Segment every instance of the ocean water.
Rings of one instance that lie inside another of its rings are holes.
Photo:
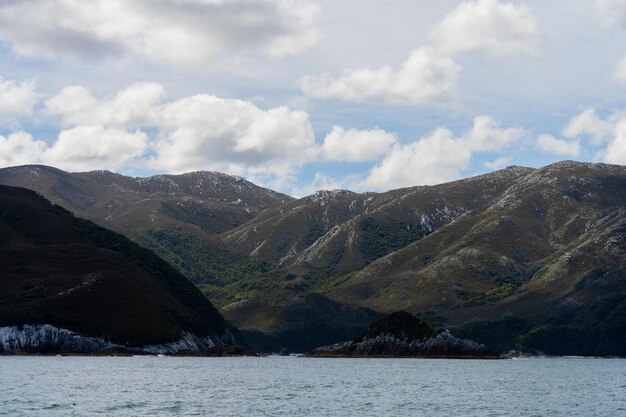
[[[385,416],[626,416],[626,359],[539,359],[494,360],[372,359],[335,359],[293,357],[237,358],[109,357],[0,357],[0,415],[13,416]]]

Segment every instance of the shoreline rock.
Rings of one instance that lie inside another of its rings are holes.
[[[501,359],[501,356],[491,351],[484,345],[471,340],[461,339],[454,336],[447,330],[435,330],[426,323],[409,313],[401,311],[387,315],[371,325],[366,329],[362,336],[353,341],[318,347],[304,356],[311,357],[379,357],[453,358],[476,359]]]
[[[447,331],[445,331],[432,338],[422,341],[415,340],[408,342],[397,338],[389,334],[381,334],[374,338],[365,340],[361,342],[345,342],[319,347],[305,354],[306,357],[331,357],[380,358],[390,357],[397,358],[439,358],[462,359],[501,359],[502,357],[490,351],[486,346],[470,340],[457,338]]]
[[[49,324],[24,324],[19,325],[0,327],[0,355],[75,355],[108,356],[159,355],[186,356],[237,356],[251,353],[244,351],[243,347],[235,344],[235,338],[228,329],[222,337],[214,335],[201,337],[189,332],[183,332],[179,340],[166,343],[141,346],[126,346],[114,343],[104,338],[85,336],[63,328],[59,328]]]

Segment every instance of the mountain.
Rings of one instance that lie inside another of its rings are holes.
[[[2,268],[0,279],[0,350],[45,351],[88,351],[114,347],[152,352],[174,353],[182,350],[201,351],[235,343],[233,332],[219,313],[191,282],[154,254],[118,234],[99,227],[89,221],[76,218],[67,210],[51,204],[33,191],[0,185],[0,264]]]
[[[526,174],[531,170],[524,168],[512,168],[495,173],[432,187],[415,187],[395,190],[384,193],[371,193],[357,194],[346,190],[318,191],[313,195],[267,210],[249,222],[223,233],[224,240],[256,258],[277,263],[282,267],[301,269],[328,269],[338,273],[346,273],[362,268],[374,260],[403,247],[426,236],[444,225],[483,209],[494,202],[508,187],[513,180]]]
[[[246,261],[215,235],[247,222],[264,210],[286,203],[294,198],[255,185],[242,178],[214,172],[196,172],[180,175],[159,175],[143,178],[128,177],[107,171],[96,171],[80,173],[68,173],[52,167],[32,165],[0,169],[0,184],[32,189],[78,216],[92,221],[103,227],[120,233],[153,251],[176,267],[195,283],[215,283],[217,276],[227,273],[231,265]]]
[[[455,334],[474,339],[499,350],[520,349],[557,354],[626,355],[626,209],[626,167],[601,164],[588,164],[565,161],[539,169],[513,167],[489,174],[431,187],[417,187],[378,194],[356,194],[344,191],[322,192],[265,212],[245,224],[222,234],[227,242],[248,250],[249,255],[276,265],[286,279],[283,288],[319,292],[340,303],[355,304],[382,312],[404,309],[421,315],[433,323],[456,328]],[[319,231],[316,239],[306,239],[313,231]]]
[[[267,345],[282,345],[292,351],[306,348],[289,344],[307,340],[307,348],[352,338],[357,330],[385,313],[401,310],[416,313],[433,326],[451,328],[455,335],[477,341],[501,352],[516,350],[559,354],[626,355],[626,203],[626,167],[565,161],[537,169],[514,167],[446,184],[405,188],[381,193],[355,193],[347,190],[321,191],[298,200],[251,186],[255,194],[274,196],[263,205],[247,203],[256,210],[235,222],[225,212],[213,211],[217,225],[196,235],[204,210],[191,211],[188,217],[175,216],[178,226],[170,228],[165,221],[146,222],[144,218],[130,219],[124,234],[156,251],[195,282],[206,296],[218,305],[226,318],[255,337],[268,336]],[[0,181],[27,182],[46,196],[53,192],[47,181],[49,167],[20,167],[0,170]],[[325,340],[316,344],[298,334],[297,328],[325,328],[313,331]],[[109,184],[110,189],[131,188],[122,184],[148,181],[107,174],[118,179]],[[87,191],[64,192],[64,202],[85,200]],[[86,210],[99,225],[107,223],[106,211]],[[165,192],[141,196],[166,203],[170,195]],[[58,177],[81,178],[103,175],[99,173],[68,174],[60,172]],[[352,306],[359,309],[358,320],[348,314],[334,314]],[[236,196],[228,190],[221,200],[236,201]],[[128,192],[111,191],[110,201]],[[168,213],[159,205],[157,220]],[[64,181],[56,180],[57,187],[66,188]],[[351,335],[339,338],[340,331]],[[39,169],[39,177],[29,171]]]
[[[449,326],[463,327],[462,334],[503,350],[518,347],[557,354],[583,353],[589,355],[626,354],[626,192],[626,167],[566,162],[536,170],[513,181],[504,194],[486,209],[442,227],[425,238],[374,262],[328,292],[329,297],[339,301],[355,303],[382,311],[404,308],[414,312],[421,311],[440,318]],[[508,338],[500,334],[490,336],[488,328],[509,328],[513,334]]]

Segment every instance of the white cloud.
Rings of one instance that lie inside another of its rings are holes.
[[[450,130],[441,128],[437,129],[425,137],[405,145],[396,145],[391,152],[382,161],[372,168],[362,186],[378,189],[385,189],[409,186],[435,184],[459,178],[462,170],[468,168],[474,152],[493,152],[500,151],[516,141],[520,140],[525,134],[524,130],[517,128],[501,129],[490,117],[483,116],[475,118],[474,127],[457,139]]]
[[[596,4],[599,15],[604,24],[608,26],[618,25],[626,28],[626,1],[622,0],[596,0]]]
[[[29,164],[39,162],[42,154],[46,147],[44,142],[34,140],[30,134],[22,131],[18,131],[7,136],[0,135],[0,167]]]
[[[99,169],[118,169],[144,154],[148,146],[148,138],[146,134],[138,130],[131,133],[123,130],[98,126],[80,126],[67,130],[61,131],[55,143],[41,153],[41,162],[68,170],[79,171]]]
[[[346,178],[334,178],[322,172],[316,172],[313,179],[310,184],[308,184],[302,187],[293,187],[290,193],[293,197],[299,198],[310,195],[319,190],[332,190],[349,188],[352,189],[356,186],[356,178],[350,176]]]
[[[390,154],[374,167],[365,181],[365,186],[373,187],[377,189],[395,188],[409,186],[434,184],[454,179],[460,175],[460,171],[468,167],[472,152],[466,147],[460,146],[459,141],[455,139],[451,131],[439,128],[426,137],[406,145],[396,145]]]
[[[526,132],[520,128],[507,128],[503,129],[499,127],[495,120],[488,116],[479,116],[474,119],[474,124],[471,130],[466,133],[461,139],[472,151],[481,151],[485,152],[492,151],[500,151],[512,143],[520,139]]]
[[[611,116],[606,121],[598,116],[595,109],[590,108],[571,118],[567,126],[563,129],[562,134],[568,138],[574,138],[585,135],[590,136],[594,144],[600,144],[606,141],[614,132],[617,114]]]
[[[624,56],[618,63],[615,68],[614,73],[613,75],[616,81],[621,84],[626,85],[626,56]]]
[[[163,105],[158,111],[158,125],[160,133],[154,147],[156,154],[152,161],[152,167],[173,172],[210,169],[235,174],[260,178],[270,178],[274,181],[282,178],[287,181],[293,173],[293,169],[308,159],[314,152],[315,140],[307,113],[300,111],[292,111],[285,107],[274,108],[266,111],[258,108],[253,103],[239,100],[224,99],[208,95],[198,95]]]
[[[301,79],[301,86],[305,95],[312,97],[356,102],[375,101],[400,105],[412,105],[432,102],[446,97],[454,88],[461,68],[449,57],[455,53],[479,51],[498,56],[502,56],[520,53],[535,54],[540,34],[538,23],[528,7],[524,4],[502,3],[496,0],[464,1],[433,27],[430,34],[434,46],[424,46],[413,50],[406,61],[397,70],[388,65],[375,69],[365,68],[345,69],[338,77],[325,72],[317,76],[306,76]]]
[[[537,138],[536,147],[542,151],[554,155],[571,157],[575,158],[579,156],[581,152],[580,142],[578,140],[574,141],[568,141],[560,139],[548,134],[542,134]]]
[[[380,100],[384,102],[396,104],[415,104],[428,102],[439,99],[451,91],[455,84],[460,68],[449,58],[437,55],[431,48],[424,47],[413,50],[407,59],[397,71],[388,65],[375,70],[365,68],[359,69],[345,69],[339,77],[335,78],[326,73],[319,76],[306,76],[300,81],[304,93],[309,96],[327,99],[338,99],[357,102],[372,100]]]
[[[87,89],[81,86],[74,86],[65,88],[59,93],[46,101],[45,106],[48,113],[61,116],[63,125],[107,125],[124,126],[151,123],[155,116],[154,111],[164,94],[164,90],[161,85],[154,83],[136,83],[118,93],[114,96],[99,100],[93,97]]]
[[[619,164],[626,164],[626,117],[617,123],[615,129],[614,136],[606,148],[601,154],[604,161],[608,163]]]
[[[82,171],[98,169],[115,169],[125,166],[146,152],[148,145],[148,136],[139,130],[132,133],[117,129],[109,129],[99,126],[79,126],[72,129],[61,131],[55,142],[51,145],[33,138],[31,134],[21,131],[5,136],[0,135],[0,166],[10,166],[41,163],[72,171]]]
[[[491,161],[484,163],[484,166],[489,169],[493,170],[497,170],[505,168],[510,165],[512,161],[512,157],[499,157],[492,161]]]
[[[438,49],[445,54],[453,54],[461,52],[483,52],[498,56],[502,56],[519,53],[536,53],[536,43],[540,36],[538,23],[528,7],[524,4],[504,3],[494,0],[464,1],[432,28],[430,36]]]
[[[395,135],[380,129],[364,130],[350,129],[346,130],[338,126],[334,126],[330,133],[326,136],[320,150],[322,159],[338,161],[347,161],[354,162],[375,160],[386,153],[392,145],[396,143],[397,139]]]
[[[0,77],[0,116],[26,115],[31,114],[33,108],[37,101],[38,96],[35,89],[35,82],[31,80],[19,83],[13,80],[6,80]]]
[[[18,56],[42,58],[65,58],[142,57],[154,62],[187,65],[207,64],[218,54],[224,52],[251,52],[259,49],[272,56],[279,56],[302,52],[316,44],[320,34],[314,24],[318,9],[316,4],[298,0],[136,0],[96,0],[87,2],[59,0],[32,0],[27,2],[9,1],[0,3],[0,39],[9,42]]]
[[[316,143],[308,115],[305,111],[294,111],[284,106],[264,110],[249,101],[221,98],[209,95],[198,95],[169,102],[161,102],[165,92],[161,85],[150,83],[137,83],[111,96],[97,99],[86,88],[79,86],[68,87],[45,102],[46,113],[60,116],[62,125],[68,127],[87,125],[118,132],[128,129],[153,129],[156,133],[150,141],[150,154],[141,157],[141,164],[156,170],[179,173],[194,170],[213,170],[245,176],[261,183],[283,188],[294,180],[297,169],[303,164],[318,161],[371,161],[383,155],[397,139],[394,135],[379,129],[368,130],[344,129],[336,125],[321,144]],[[77,169],[81,157],[89,160],[88,152],[83,154],[86,144],[75,142],[76,154],[69,150],[70,160],[62,160],[65,147],[61,139],[55,145],[46,154],[50,161]],[[99,141],[100,134],[83,131],[85,141],[94,136]],[[140,164],[133,151],[133,158],[125,159],[126,163]],[[108,159],[103,157],[101,161],[104,165]]]
[[[571,119],[569,123],[563,131],[564,136],[571,138],[575,138],[587,136],[591,139],[591,144],[595,146],[595,158],[600,161],[618,164],[626,164],[626,112],[617,110],[609,114],[604,118],[600,117],[593,108],[589,108]],[[574,155],[575,149],[572,144],[580,141],[570,142],[571,149],[569,155]],[[555,141],[554,148],[558,147]]]

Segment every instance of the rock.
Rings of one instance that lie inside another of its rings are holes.
[[[455,337],[447,330],[437,332],[425,323],[406,312],[397,312],[384,317],[369,327],[361,337],[351,342],[344,342],[317,348],[310,352],[305,356],[322,357],[414,357],[437,358],[500,358],[500,356],[492,352],[485,346],[473,341]]]
[[[150,354],[191,355],[200,354],[214,356],[240,355],[245,353],[241,346],[237,345],[233,336],[228,329],[222,337],[214,336],[201,337],[185,331],[178,341],[164,344],[129,347],[117,344],[102,338],[84,336],[63,328],[58,328],[49,324],[31,325],[26,324],[19,326],[0,327],[0,353],[9,354],[13,353],[26,354],[72,353],[77,354]]]

